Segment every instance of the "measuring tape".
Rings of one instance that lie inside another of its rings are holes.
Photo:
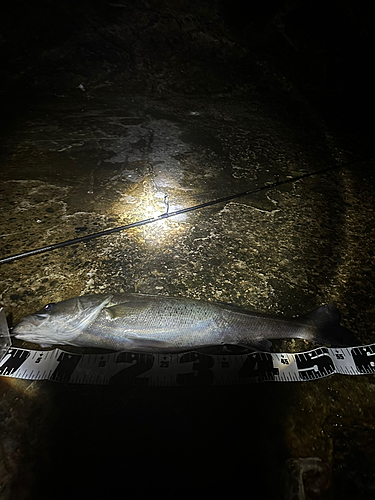
[[[48,380],[65,383],[82,384],[156,386],[227,385],[236,385],[268,381],[283,382],[293,382],[315,380],[335,374],[354,375],[375,374],[375,344],[346,348],[331,348],[321,347],[300,354],[255,352],[240,355],[230,354],[212,355],[200,352],[189,352],[178,354],[161,354],[118,352],[103,354],[77,354],[58,349],[47,351],[33,350],[10,347],[10,340],[4,312],[0,309],[0,376],[31,380]]]
[[[58,349],[47,351],[30,350],[11,347],[4,353],[0,363],[0,376],[32,380],[49,380],[59,382],[81,384],[163,386],[218,385],[244,384],[265,381],[292,382],[314,380],[334,374],[357,375],[375,373],[375,344],[349,348],[319,348],[306,352],[293,354],[256,352],[244,355],[210,355],[197,352],[190,352],[179,354],[153,354],[118,352],[107,354],[77,354]]]

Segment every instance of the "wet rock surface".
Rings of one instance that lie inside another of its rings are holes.
[[[288,82],[294,72],[275,70],[275,59],[263,50],[275,37],[269,15],[251,32],[250,41],[238,43],[238,21],[221,22],[221,10],[192,10],[185,1],[179,6],[156,2],[149,6],[106,6],[87,17],[77,45],[77,29],[56,34],[56,46],[40,51],[22,52],[22,43],[13,47],[13,63],[7,67],[8,110],[18,111],[8,123],[5,119],[1,139],[0,258],[159,215],[165,211],[167,194],[170,212],[342,164],[338,169],[291,182],[227,202],[0,266],[0,304],[15,323],[48,303],[87,293],[125,291],[172,295],[233,303],[276,314],[299,315],[330,301],[342,311],[344,325],[355,332],[361,345],[374,342],[374,185],[373,162],[362,154],[367,149],[366,137],[339,127]],[[245,477],[250,489],[262,487],[262,498],[370,498],[373,493],[374,417],[375,412],[373,376],[349,377],[335,376],[313,382],[226,387],[194,387],[172,388],[72,386],[54,383],[1,379],[0,422],[0,494],[3,499],[49,498],[57,492],[75,498],[131,492],[134,487],[144,494],[176,494],[198,488],[203,493],[241,493]],[[28,80],[36,98],[16,103],[9,87]],[[290,20],[283,29],[278,10],[281,37],[290,46],[303,38]],[[310,347],[304,341],[279,341],[277,349],[297,351]],[[78,2],[79,8],[65,10],[64,19],[81,20],[86,6]],[[111,45],[120,44],[109,60],[102,37]],[[19,69],[35,53],[35,65]],[[16,347],[36,347],[15,340]],[[258,69],[244,80],[248,68]],[[177,42],[188,51],[172,49]],[[160,46],[167,51],[165,58],[160,57]]]

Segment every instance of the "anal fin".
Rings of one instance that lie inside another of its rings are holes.
[[[266,339],[253,339],[252,338],[251,343],[247,344],[243,343],[237,344],[243,347],[255,349],[261,351],[265,351],[269,352],[272,346],[272,342],[270,340]]]

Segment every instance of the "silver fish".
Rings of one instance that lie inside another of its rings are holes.
[[[141,352],[182,352],[207,347],[225,345],[238,345],[266,351],[271,344],[269,340],[285,338],[301,338],[306,340],[338,346],[355,345],[355,337],[351,332],[340,325],[340,314],[336,307],[330,304],[321,306],[305,316],[290,319],[283,317],[257,313],[233,306],[183,298],[137,294],[107,294],[89,295],[72,298],[55,304],[49,304],[40,311],[25,318],[12,330],[16,338],[44,345],[65,344],[82,347],[93,347],[114,350]]]

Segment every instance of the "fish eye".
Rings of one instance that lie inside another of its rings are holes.
[[[50,303],[48,304],[43,308],[47,311],[50,311],[51,310],[53,305],[54,305],[54,303]]]

